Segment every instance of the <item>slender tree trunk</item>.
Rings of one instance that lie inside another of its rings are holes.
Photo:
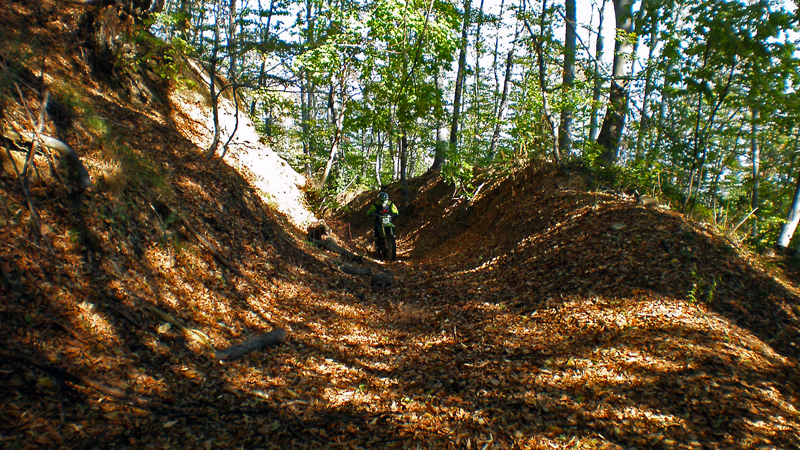
[[[646,66],[645,70],[646,74],[645,85],[642,102],[642,109],[639,129],[636,146],[636,161],[642,160],[644,154],[643,147],[644,138],[650,128],[652,120],[650,116],[650,97],[653,87],[653,66],[654,52],[657,45],[656,38],[657,40],[656,24],[653,24],[650,37],[650,44]]]
[[[783,250],[789,247],[790,242],[797,227],[800,222],[800,173],[798,173],[792,202],[786,217],[786,222],[782,225],[781,230],[776,243],[776,248]],[[797,151],[797,140],[795,140],[795,151]],[[800,133],[796,136],[800,139]]]
[[[788,248],[794,233],[795,232],[800,221],[800,176],[798,176],[796,184],[792,203],[786,217],[786,221],[782,226],[781,230],[776,243],[776,247],[782,250]]]
[[[795,135],[793,147],[796,150],[792,151],[789,167],[786,170],[785,178],[782,182],[782,190],[788,191],[791,187],[792,180],[792,176],[795,172],[795,169],[798,157],[798,142],[800,142],[800,133]],[[775,208],[776,210],[782,208],[784,200],[782,195]],[[787,134],[787,135],[791,133],[791,129]]]
[[[209,70],[209,84],[210,96],[212,104],[212,113],[214,129],[214,136],[212,142],[206,152],[206,158],[210,160],[213,158],[219,144],[220,138],[220,130],[218,101],[219,97],[216,87],[216,82],[218,58],[218,54],[220,39],[219,27],[214,27],[214,39],[210,61]],[[218,0],[215,12],[217,19],[221,16],[222,0]]]
[[[758,123],[760,119],[760,114],[758,110],[753,107],[751,114],[752,118],[751,133],[752,170],[753,187],[752,190],[752,202],[751,206],[756,212],[760,204],[760,148],[758,140],[759,129],[758,128]],[[752,226],[751,237],[757,238],[759,229],[759,214],[757,211],[753,216],[753,221]]]
[[[407,152],[407,178],[413,178],[415,175],[416,166],[418,158],[417,152],[414,151],[414,145],[409,145]]]
[[[697,172],[697,181],[694,193],[691,197],[691,206],[688,215],[691,219],[695,207],[699,197],[701,187],[703,183],[704,179],[704,175],[705,163],[707,158],[708,152],[708,147],[703,141],[703,151],[702,156],[698,165]]]
[[[337,102],[337,94],[335,85],[331,84],[329,92],[328,105],[332,124],[334,128],[334,134],[330,149],[329,156],[318,187],[319,192],[323,190],[328,177],[329,176],[336,156],[339,151],[343,132],[343,126],[346,109],[347,101],[344,90],[345,81],[341,79],[338,93],[339,101]],[[338,107],[336,103],[341,103]]]
[[[550,132],[551,142],[554,159],[559,168],[563,165],[556,135],[556,129],[553,123],[552,115],[549,108],[547,96],[547,84],[546,63],[542,41],[542,37],[536,34],[526,19],[522,20],[530,35],[533,39],[539,68],[538,77],[542,100],[542,107],[544,115],[544,121]],[[546,21],[547,1],[543,0],[539,27],[542,34],[546,27]]]
[[[501,34],[498,26],[493,53],[493,62],[492,66],[495,85],[492,104],[494,104],[493,117],[498,117],[498,104],[500,96],[500,90],[501,90],[499,78],[498,67],[499,67],[498,63],[499,47]],[[502,19],[504,11],[504,0],[501,0],[500,6],[499,17]]]
[[[481,98],[481,68],[480,63],[483,52],[483,44],[481,36],[481,30],[483,22],[483,18],[484,4],[485,0],[481,0],[478,15],[475,37],[475,51],[474,74],[473,101],[476,106],[475,114],[481,117],[480,105],[484,104]]]
[[[305,170],[305,174],[306,178],[310,179],[312,171],[310,161],[313,153],[311,144],[310,127],[310,105],[308,104],[307,97],[308,82],[306,80],[306,76],[303,71],[300,75],[300,99],[302,140],[303,152],[306,157]]]
[[[300,75],[301,101],[301,114],[304,152],[307,158],[305,169],[307,179],[311,180],[313,173],[312,161],[316,154],[315,140],[311,133],[312,112],[315,105],[314,98],[314,86],[308,74],[303,70]],[[305,42],[307,47],[312,47],[314,40],[315,24],[314,17],[312,13],[313,8],[313,4],[312,0],[306,0],[306,19]]]
[[[454,94],[453,114],[452,118],[449,142],[451,151],[454,155],[457,149],[459,123],[460,119],[461,99],[464,79],[466,68],[466,57],[468,46],[468,30],[470,22],[471,6],[471,0],[465,0],[464,20],[462,30],[459,61]]]
[[[382,140],[377,148],[376,152],[375,171],[376,182],[379,187],[383,186],[381,178],[382,155],[383,153],[383,142]]]
[[[502,92],[496,112],[496,120],[489,151],[490,158],[494,158],[496,153],[505,109],[507,102],[511,83],[511,79],[513,68],[514,53],[517,39],[519,35],[519,27],[518,25],[515,31],[514,39],[509,50],[506,60],[506,68],[505,72]]]
[[[237,24],[236,20],[237,12],[237,4],[236,0],[229,0],[229,5],[228,44],[227,42],[229,57],[229,65],[228,78],[230,82],[234,82],[236,80],[237,68],[237,58],[238,52],[236,48],[237,32]]]
[[[196,49],[200,46],[203,40],[202,26],[205,20],[205,13],[204,8],[200,8],[200,10],[197,15],[195,24],[193,28],[194,33],[192,39],[192,44]]]
[[[628,106],[628,94],[631,53],[632,45],[626,39],[617,39],[615,46],[615,53],[608,105],[601,129],[596,142],[604,148],[600,158],[608,165],[616,164],[619,159],[619,147],[625,124]],[[633,30],[633,23],[631,11],[633,0],[614,0],[616,25],[617,30],[629,35]]]
[[[703,92],[701,91],[699,95],[697,111],[697,117],[695,129],[695,143],[693,151],[693,161],[689,176],[688,186],[685,200],[682,209],[684,213],[692,196],[693,184],[695,180],[695,176],[698,172],[702,173],[707,154],[707,142],[712,129],[716,115],[727,96],[731,85],[737,64],[734,58],[728,77],[727,83],[710,113],[707,121],[701,131],[699,125],[701,120]],[[709,47],[707,45],[704,60],[704,68],[706,63],[705,59],[708,55]],[[690,217],[696,203],[692,202],[692,209],[689,213]],[[702,181],[698,176],[698,189]],[[702,150],[702,157],[698,157]]]
[[[714,225],[717,225],[717,220],[718,216],[717,212],[718,206],[718,187],[719,183],[722,173],[722,158],[720,158],[716,166],[714,181],[713,181],[711,189],[712,201],[712,208],[711,206],[713,221]]]
[[[392,169],[390,182],[396,178],[396,160],[395,156],[396,152],[392,136],[392,132],[390,129],[387,135],[388,143],[389,157],[391,157],[392,165]]]
[[[597,138],[599,131],[598,117],[599,113],[599,107],[601,96],[601,90],[603,82],[603,78],[601,72],[601,63],[604,56],[603,24],[604,20],[606,0],[601,0],[601,6],[599,12],[599,20],[595,50],[594,72],[593,76],[594,80],[590,121],[590,126],[589,137],[590,141],[595,142]]]
[[[666,123],[670,97],[670,91],[671,89],[668,83],[672,76],[674,70],[673,65],[673,60],[668,60],[662,81],[662,85],[660,91],[660,100],[658,113],[656,138],[650,153],[655,152],[655,155],[660,155],[662,149],[664,138],[664,133],[668,124]]]
[[[271,23],[273,16],[276,0],[270,0],[266,23],[264,27],[264,33],[261,39],[261,44],[268,44],[270,37]],[[262,60],[257,81],[259,87],[264,87],[266,83],[266,58]],[[251,115],[255,116],[255,111],[258,100],[254,97],[252,104]],[[258,4],[259,10],[262,10],[261,1],[259,0]],[[271,130],[271,126],[266,129]],[[301,93],[302,91],[302,85],[301,87]],[[271,112],[270,117],[271,119]]]
[[[405,186],[407,183],[408,154],[408,148],[409,148],[407,135],[404,129],[401,134],[399,154],[400,174],[400,180]]]
[[[266,61],[262,60],[259,71],[259,74],[257,80],[257,86],[261,87],[264,86],[266,73]],[[255,117],[256,115],[259,100],[255,95],[251,101],[250,112],[251,117]]]
[[[394,154],[393,159],[393,177],[392,181],[396,181],[400,179],[400,157],[401,139],[397,139],[395,148],[393,150]]]
[[[684,203],[682,208],[682,212],[686,213],[686,209],[691,199],[698,162],[698,155],[700,148],[705,146],[700,130],[700,126],[702,111],[702,107],[704,95],[704,91],[702,89],[698,95],[694,137],[694,146],[692,154],[692,164],[689,173],[688,182],[688,186]],[[703,68],[705,68],[710,48],[710,42],[707,42],[703,60]]]
[[[566,25],[564,53],[563,78],[563,84],[562,89],[567,98],[574,85],[574,73],[576,42],[576,4],[575,0],[565,0]],[[572,147],[572,125],[573,119],[571,106],[564,106],[561,111],[561,117],[559,133],[559,149],[562,155],[569,155]]]
[[[147,12],[147,16],[149,16],[153,14],[161,13],[163,11],[165,4],[165,0],[155,0],[150,3],[150,6]]]
[[[436,145],[434,157],[434,160],[428,172],[439,172],[446,160],[446,156],[448,144],[444,136],[446,132],[443,128],[444,128],[441,117],[437,115],[436,119],[437,123],[436,124],[437,128],[436,133]],[[434,74],[434,80],[437,90],[441,91],[441,82],[438,74]]]

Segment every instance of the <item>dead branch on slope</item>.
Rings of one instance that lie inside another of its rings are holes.
[[[216,357],[221,360],[230,361],[238,359],[246,354],[264,347],[276,345],[287,342],[287,334],[285,330],[281,329],[276,329],[268,333],[263,334],[247,340],[241,343],[220,351],[216,351]]]
[[[171,315],[152,305],[148,305],[147,308],[153,316],[160,320],[168,323],[188,337],[197,341],[214,351],[213,343],[209,337],[199,330],[187,327],[181,323],[178,319]]]
[[[75,385],[87,387],[95,390],[106,396],[121,400],[139,408],[154,410],[172,410],[173,408],[161,402],[150,400],[144,398],[104,384],[93,380],[81,375],[77,375],[70,372],[63,368],[39,362],[27,356],[4,351],[0,351],[0,358],[10,360],[21,362],[36,368],[61,380]]]
[[[33,147],[34,142],[38,142],[46,148],[58,151],[61,155],[68,158],[76,167],[80,179],[79,186],[82,190],[88,189],[93,183],[90,175],[77,154],[70,146],[59,140],[43,134],[34,134],[19,130],[3,130],[3,136],[13,142],[20,142],[27,145],[29,144]]]
[[[30,187],[30,174],[31,170],[34,166],[34,158],[40,141],[36,138],[33,142],[26,158],[22,173],[21,184],[31,216],[34,227],[43,238],[45,237],[38,211],[33,202]],[[25,107],[27,115],[36,136],[42,133],[44,125],[45,112],[47,104],[49,100],[49,93],[45,93],[44,98],[40,107],[38,124],[33,121],[30,110],[26,103],[19,86],[17,88],[21,100]]]
[[[308,227],[307,232],[308,239],[313,243],[318,246],[338,254],[343,255],[353,260],[360,260],[361,257],[340,246],[331,229],[324,220],[321,220],[315,224]]]

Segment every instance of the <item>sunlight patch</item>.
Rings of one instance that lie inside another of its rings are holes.
[[[169,252],[159,248],[151,246],[148,246],[144,252],[146,257],[151,263],[155,267],[161,270],[169,270],[175,268],[175,261]]]
[[[84,301],[77,305],[80,312],[78,319],[84,324],[86,329],[90,331],[94,336],[107,341],[119,341],[116,332],[109,322],[99,313],[94,310],[95,305],[86,301]]]

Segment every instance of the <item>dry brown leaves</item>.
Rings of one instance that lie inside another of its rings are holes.
[[[799,448],[800,418],[797,393],[798,297],[792,282],[777,279],[708,230],[685,221],[677,214],[635,208],[632,201],[586,191],[546,173],[522,173],[481,191],[480,199],[453,201],[452,190],[434,178],[421,179],[399,222],[400,260],[390,264],[367,261],[365,267],[392,272],[396,284],[392,289],[372,290],[368,278],[341,274],[337,257],[310,246],[286,219],[270,210],[232,169],[209,167],[196,148],[157,120],[139,121],[142,112],[106,87],[94,104],[140,159],[167,182],[168,202],[247,276],[244,280],[224,268],[176,219],[157,212],[152,191],[117,180],[114,188],[76,197],[52,182],[34,184],[34,197],[50,230],[46,244],[31,235],[25,202],[12,176],[0,176],[0,336],[4,350],[20,357],[0,359],[0,448],[418,448],[423,449],[598,448]],[[251,354],[235,362],[220,365],[208,343],[219,350],[276,327],[288,330],[289,343]],[[369,197],[354,200],[355,215],[341,218],[337,233],[352,250],[365,249],[370,226],[361,216]],[[102,162],[104,149],[78,126],[66,130],[67,139],[88,158]],[[24,30],[35,12],[17,3],[0,6],[0,16]],[[82,68],[82,60],[68,54],[47,59],[50,74],[71,72],[61,59]],[[149,312],[154,305],[195,333],[184,333]],[[389,190],[395,200],[404,197],[399,187]]]

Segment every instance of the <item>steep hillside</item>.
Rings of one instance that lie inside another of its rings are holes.
[[[0,124],[4,137],[0,144],[0,384],[0,448],[36,448],[504,448],[800,448],[800,400],[797,395],[798,295],[793,285],[763,269],[713,233],[673,213],[636,208],[630,200],[590,191],[578,175],[568,178],[543,170],[528,170],[484,186],[475,200],[453,199],[453,188],[432,175],[411,181],[410,191],[394,185],[388,191],[402,207],[400,260],[391,263],[339,256],[310,245],[302,228],[313,219],[300,200],[299,178],[246,126],[221,165],[204,158],[210,130],[204,89],[162,81],[152,70],[166,50],[145,39],[124,38],[133,25],[100,2],[0,2]],[[349,204],[353,213],[328,220],[344,246],[367,254],[370,225],[363,213],[376,193],[363,193]],[[34,157],[28,184],[22,183],[22,161],[32,144],[21,136],[38,131],[71,146],[92,179],[87,190],[73,161],[48,148]],[[279,327],[289,335],[285,343],[256,350],[237,360],[223,360],[221,351]],[[223,124],[229,131],[232,113],[228,104]],[[372,286],[374,273],[390,287]],[[203,78],[187,66],[184,74]]]
[[[531,307],[550,297],[578,296],[627,297],[649,295],[678,299],[694,299],[755,333],[785,356],[796,358],[800,356],[798,326],[798,289],[788,281],[797,264],[790,260],[761,261],[744,255],[710,226],[688,221],[679,213],[636,206],[634,200],[600,192],[589,192],[580,174],[569,177],[544,170],[536,171],[529,169],[482,189],[478,199],[450,199],[451,190],[438,178],[417,180],[417,194],[405,205],[406,217],[398,224],[408,229],[403,243],[410,248],[409,257],[423,262],[429,271],[464,272],[459,281],[494,286],[503,302],[520,294],[520,290],[533,292],[532,296],[520,303]],[[402,205],[403,191],[398,188],[394,196]],[[351,207],[364,210],[362,198]],[[357,215],[349,221],[358,223],[365,220]],[[368,226],[359,230],[362,237],[368,234]],[[765,264],[775,268],[771,273],[765,270]]]
[[[607,448],[610,442],[637,448],[799,448],[797,370],[800,306],[797,288],[786,279],[797,266],[794,261],[762,261],[746,256],[707,226],[688,222],[678,213],[635,206],[633,199],[588,190],[580,174],[567,177],[552,171],[529,169],[482,188],[477,199],[452,198],[453,189],[437,178],[414,180],[408,191],[396,185],[388,190],[404,215],[398,222],[402,259],[396,264],[401,275],[394,297],[402,307],[438,324],[443,335],[434,350],[415,353],[419,370],[444,374],[440,381],[419,381],[426,389],[435,386],[484,410],[523,447]],[[355,245],[367,248],[370,225],[363,215],[375,192],[365,193],[349,203],[351,213],[338,219],[354,225]]]

